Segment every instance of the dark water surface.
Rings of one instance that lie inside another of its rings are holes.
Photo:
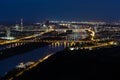
[[[62,45],[64,44],[58,45],[53,44],[52,46],[52,44],[50,45],[36,49],[32,51],[24,53],[25,54],[16,55],[6,59],[0,61],[0,77],[4,76],[6,73],[7,72],[11,70],[16,67],[19,63],[23,62],[24,63],[31,61],[36,61],[44,57],[49,54],[51,54],[62,50],[67,46]]]

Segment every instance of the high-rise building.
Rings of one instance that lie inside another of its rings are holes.
[[[7,28],[6,31],[6,37],[10,37],[11,31],[10,33],[10,28]]]
[[[21,28],[20,27],[17,23],[14,28],[15,28],[16,32],[17,31]]]
[[[23,19],[21,17],[21,30],[22,32],[24,27],[23,26]]]
[[[45,23],[45,24],[48,28],[49,24],[49,20],[46,20]]]

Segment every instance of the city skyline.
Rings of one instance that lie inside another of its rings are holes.
[[[1,0],[0,3],[0,24],[5,23],[19,23],[19,21],[22,17],[26,23],[33,22],[38,22],[43,21],[47,19],[54,20],[63,20],[72,21],[70,20],[77,21],[77,20],[79,21],[83,20],[84,21],[98,21],[102,20],[109,21],[119,21],[120,19],[120,10],[119,12],[120,6],[120,1],[118,0],[99,0],[65,0],[58,0],[60,1],[52,0],[19,0]]]

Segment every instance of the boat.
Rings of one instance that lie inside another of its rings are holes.
[[[28,67],[33,64],[35,63],[33,62],[29,62],[25,63],[21,62],[20,64],[15,67],[19,69],[24,69]]]

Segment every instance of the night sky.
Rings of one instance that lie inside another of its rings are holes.
[[[2,23],[19,22],[20,20],[20,18],[22,18],[27,22],[38,22],[43,21],[47,19],[54,20],[65,20],[70,21],[68,20],[81,21],[94,21],[99,20],[97,21],[104,20],[120,20],[120,0],[0,0],[0,24]]]

